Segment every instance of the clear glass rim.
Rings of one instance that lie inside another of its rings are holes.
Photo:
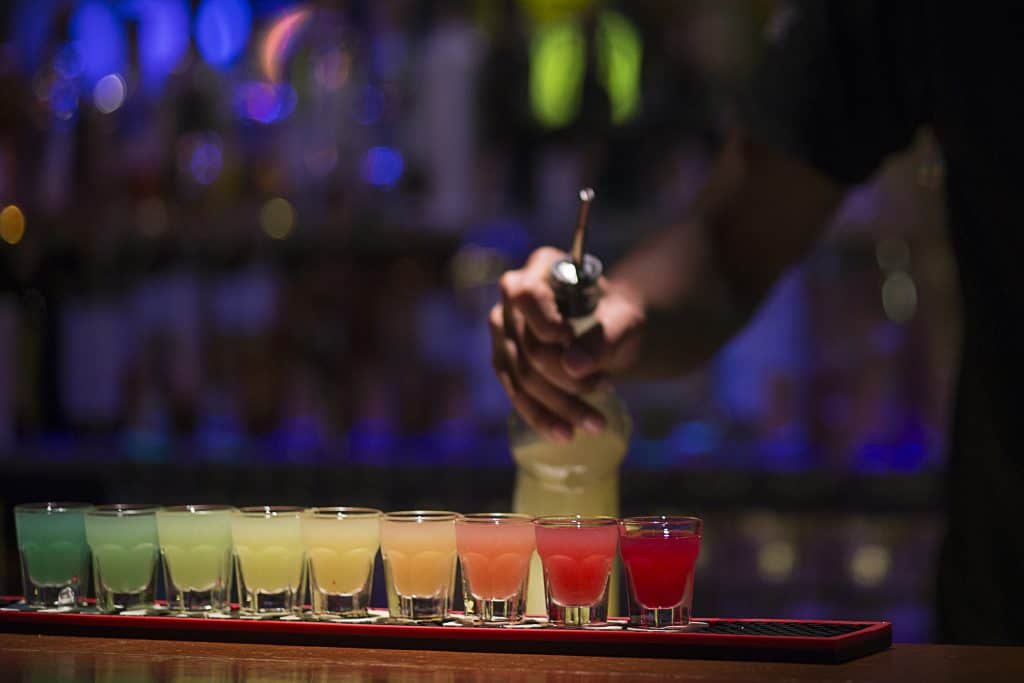
[[[95,507],[93,504],[80,502],[39,502],[35,503],[25,503],[14,505],[15,512],[19,512],[35,514],[47,514],[69,512],[80,512],[87,511]]]
[[[391,522],[406,523],[441,522],[445,522],[454,521],[462,516],[458,513],[453,511],[435,510],[405,510],[384,513],[383,520]]]
[[[248,517],[264,517],[268,518],[290,516],[298,516],[305,512],[306,508],[299,506],[294,506],[282,505],[278,506],[270,505],[259,505],[255,506],[244,506],[237,509],[237,514]]]
[[[162,508],[160,505],[148,504],[131,504],[117,503],[119,504],[99,505],[90,510],[86,510],[86,515],[97,516],[129,516],[152,515]]]
[[[365,507],[335,506],[327,506],[325,507],[313,507],[308,509],[305,514],[309,517],[320,519],[336,519],[380,517],[384,514],[381,510],[375,508]]]
[[[556,528],[591,528],[598,527],[617,526],[619,522],[618,518],[607,516],[588,516],[577,515],[573,516],[547,516],[539,517],[534,520],[534,524],[538,526]]]
[[[634,516],[621,519],[621,526],[624,532],[657,529],[684,532],[694,535],[700,536],[702,532],[703,520],[695,516],[675,515],[657,515],[653,516]]]
[[[535,519],[532,515],[517,513],[468,513],[460,516],[455,523],[458,525],[470,524],[479,525],[527,525],[532,524]]]
[[[165,506],[160,511],[161,514],[178,514],[201,515],[220,513],[228,513],[237,510],[233,506],[225,504],[188,504],[186,505]]]

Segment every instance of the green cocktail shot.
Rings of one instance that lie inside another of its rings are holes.
[[[30,605],[38,607],[69,607],[83,604],[86,596],[89,565],[89,554],[84,525],[84,513],[92,508],[91,504],[47,502],[17,505],[14,510],[18,546],[20,555],[24,600]]]
[[[156,519],[157,506],[115,504],[99,506],[87,512],[85,520],[86,536],[93,555],[93,575],[98,609],[105,612],[153,607],[155,602],[155,583],[158,555],[158,541]]]

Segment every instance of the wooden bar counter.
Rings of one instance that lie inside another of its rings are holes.
[[[449,681],[633,681],[656,680],[770,683],[776,681],[934,683],[950,681],[1019,683],[1024,680],[1024,648],[923,645],[897,645],[886,651],[840,665],[529,655],[312,647],[9,634],[0,633],[0,681],[107,681],[111,682],[186,681],[327,681],[399,683],[414,681],[444,682]]]

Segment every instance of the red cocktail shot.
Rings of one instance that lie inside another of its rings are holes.
[[[608,584],[618,545],[617,519],[606,517],[543,517],[535,521],[537,550],[543,564],[549,621],[561,625],[583,625],[604,623],[607,619]]]
[[[633,517],[625,519],[619,525],[621,553],[628,577],[630,605],[630,621],[632,625],[651,628],[680,627],[689,623],[692,600],[694,570],[700,547],[702,524],[700,519],[689,517],[660,516],[656,517]]]

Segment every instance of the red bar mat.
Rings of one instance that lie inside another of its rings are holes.
[[[865,622],[733,619],[700,619],[710,625],[704,631],[674,632],[540,628],[485,628],[465,626],[431,626],[224,618],[111,615],[0,610],[0,632],[106,637],[348,647],[578,655],[622,657],[683,658],[840,663],[886,649],[892,644],[890,622]]]

